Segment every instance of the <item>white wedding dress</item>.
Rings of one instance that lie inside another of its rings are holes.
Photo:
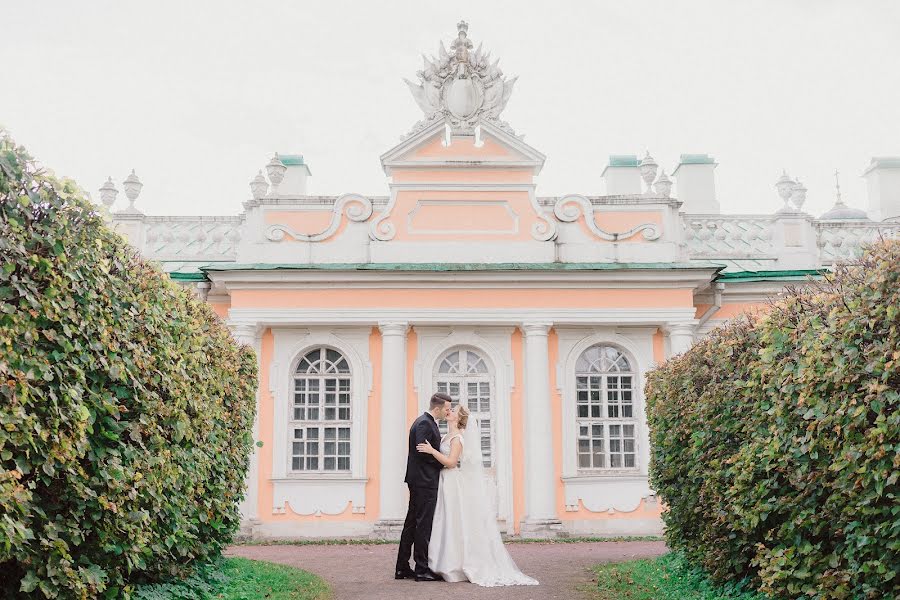
[[[429,567],[449,582],[469,581],[481,586],[538,585],[538,581],[520,572],[503,544],[486,484],[481,454],[478,423],[470,418],[469,427],[474,433],[467,436],[459,434],[445,436],[440,445],[440,452],[449,456],[453,437],[458,437],[463,446],[459,468],[441,470],[438,495],[429,547]]]

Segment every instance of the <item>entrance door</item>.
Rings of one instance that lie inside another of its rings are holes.
[[[470,420],[477,419],[480,424],[480,440],[484,466],[492,484],[491,496],[495,511],[497,511],[497,490],[496,471],[494,457],[495,439],[493,427],[495,420],[493,416],[493,403],[494,383],[493,378],[482,355],[475,350],[467,349],[455,349],[446,354],[439,363],[434,378],[434,390],[448,394],[452,399],[454,408],[459,404],[465,405],[470,410]],[[439,427],[443,435],[447,432],[446,422],[440,422]]]

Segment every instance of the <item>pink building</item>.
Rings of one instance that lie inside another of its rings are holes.
[[[174,279],[195,288],[231,326],[237,338],[257,349],[261,376],[255,437],[262,442],[252,456],[243,513],[247,532],[258,537],[393,536],[405,514],[406,430],[435,390],[446,391],[480,418],[485,462],[494,484],[491,502],[506,533],[531,536],[659,534],[661,503],[648,483],[649,446],[642,389],[647,371],[730,317],[763,306],[769,296],[856,252],[862,242],[900,231],[900,158],[877,158],[869,165],[870,216],[840,202],[819,220],[801,211],[806,189],[786,175],[775,185],[786,206],[772,215],[722,215],[716,198],[713,159],[706,155],[683,155],[670,180],[650,156],[616,155],[604,171],[605,195],[539,196],[536,184],[546,157],[523,141],[500,116],[515,83],[467,39],[467,24],[458,24],[458,37],[419,73],[419,83],[408,85],[424,114],[401,143],[381,155],[388,195],[306,196],[309,168],[302,155],[276,155],[250,184],[252,195],[239,216],[147,217],[134,207],[141,185],[134,173],[123,182],[130,207],[110,215],[114,223],[146,256],[159,260]],[[110,180],[101,189],[102,203],[111,208],[117,191]]]

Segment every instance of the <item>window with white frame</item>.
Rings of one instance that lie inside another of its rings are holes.
[[[291,471],[301,473],[349,473],[351,469],[351,374],[348,362],[339,351],[326,347],[317,347],[302,356],[293,375],[293,398],[289,423],[291,435]]]
[[[470,419],[477,419],[480,424],[480,438],[484,467],[489,469],[493,468],[492,393],[492,379],[484,357],[472,350],[460,349],[447,353],[439,363],[434,382],[436,391],[448,394],[451,398],[453,408],[462,403],[470,410]],[[446,434],[448,425],[442,420],[439,425],[442,434]]]
[[[608,345],[595,345],[584,351],[576,363],[576,396],[577,466],[580,473],[602,472],[612,470],[637,468],[636,457],[637,418],[634,403],[635,373],[630,362],[620,350]]]

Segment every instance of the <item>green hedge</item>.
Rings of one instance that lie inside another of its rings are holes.
[[[900,458],[900,241],[884,241],[866,250],[858,263],[840,266],[825,284],[791,291],[762,316],[737,319],[649,374],[646,392],[651,439],[651,482],[668,506],[664,515],[668,545],[684,552],[720,581],[751,578],[763,592],[783,598],[900,598],[900,503],[897,498]]]
[[[160,580],[186,572],[193,561],[217,555],[235,531],[250,447],[256,383],[256,361],[251,349],[238,346],[210,308],[140,258],[103,220],[72,182],[59,180],[37,167],[24,151],[0,131],[0,482],[0,597],[127,597],[134,583]]]

